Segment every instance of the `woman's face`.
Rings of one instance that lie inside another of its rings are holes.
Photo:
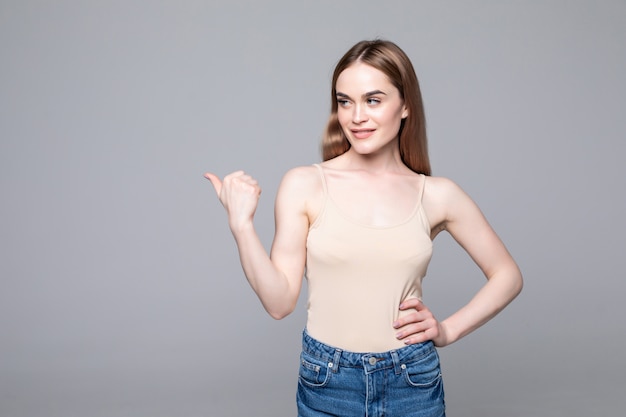
[[[352,148],[360,154],[371,154],[398,146],[398,135],[402,119],[408,116],[408,111],[398,89],[392,84],[384,73],[367,64],[357,62],[341,72],[337,80],[336,85],[338,108],[337,112],[339,123]]]

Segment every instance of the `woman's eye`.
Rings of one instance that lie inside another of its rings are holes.
[[[346,107],[349,103],[349,101],[345,99],[337,99],[337,101],[338,105],[342,107]]]
[[[374,98],[368,98],[367,100],[367,104],[371,105],[375,105],[380,103],[381,102],[380,99]]]

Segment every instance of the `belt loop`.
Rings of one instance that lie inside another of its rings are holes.
[[[332,366],[328,366],[332,369],[330,370],[334,373],[337,373],[339,369],[340,358],[342,353],[342,349],[335,349],[335,353],[333,357],[333,359]]]
[[[401,365],[400,361],[399,356],[396,350],[391,350],[390,353],[394,364],[394,368],[396,375],[400,375],[402,370]]]

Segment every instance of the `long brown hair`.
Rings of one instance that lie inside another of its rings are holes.
[[[383,72],[400,93],[408,110],[408,117],[402,120],[399,133],[399,141],[400,155],[405,165],[415,172],[427,175],[432,174],[428,154],[425,116],[419,83],[413,66],[407,55],[394,43],[384,40],[373,40],[371,41],[362,41],[353,46],[339,61],[335,68],[332,80],[331,103],[331,112],[322,142],[322,155],[324,161],[331,159],[344,153],[349,149],[350,145],[339,123],[337,114],[338,106],[336,95],[336,86],[337,80],[341,72],[356,62],[361,62],[371,66]]]

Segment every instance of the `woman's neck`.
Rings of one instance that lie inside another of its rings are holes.
[[[404,171],[408,169],[402,161],[399,150],[396,148],[370,154],[359,154],[351,148],[342,155],[343,163],[345,169],[356,170],[362,170],[374,173],[391,172],[397,172]]]

